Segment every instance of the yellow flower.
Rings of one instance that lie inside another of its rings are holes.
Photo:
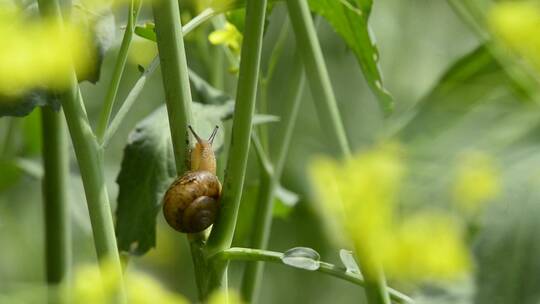
[[[488,15],[488,23],[493,33],[511,50],[534,64],[536,68],[540,70],[540,37],[537,30],[540,29],[540,6],[538,2],[532,1],[509,1],[507,2],[500,2],[493,6]]]
[[[230,48],[234,53],[239,54],[241,46],[242,40],[242,35],[234,25],[228,22],[227,21],[224,28],[216,30],[211,33],[208,38],[211,43],[215,45],[224,45]]]
[[[61,26],[51,21],[28,22],[23,20],[16,12],[4,10],[0,12],[0,37],[2,37],[2,46],[0,50],[0,95],[15,96],[27,90],[38,87],[48,87],[54,89],[62,89],[68,86],[74,67],[83,73],[87,71],[92,60],[88,54],[89,42],[81,37],[85,37],[77,27],[69,25]]]
[[[455,201],[460,210],[470,215],[478,213],[484,204],[497,196],[500,190],[499,173],[493,161],[488,155],[477,152],[470,152],[465,154],[460,158],[456,174],[453,191]]]
[[[420,280],[433,277],[448,278],[464,272],[469,264],[467,251],[460,237],[460,230],[456,223],[446,217],[430,213],[415,214],[403,219],[398,216],[398,195],[405,173],[405,167],[399,147],[395,145],[383,145],[376,148],[357,155],[347,161],[340,163],[326,159],[320,159],[314,162],[311,168],[311,174],[320,199],[328,213],[339,223],[343,233],[352,242],[361,261],[364,276],[369,277],[375,274],[380,267],[388,271],[390,276],[397,279]]]
[[[72,302],[79,304],[110,303],[115,303],[115,293],[119,286],[120,282],[116,276],[115,265],[110,262],[102,263],[101,268],[96,265],[86,265],[78,267],[75,273],[74,282],[71,291]],[[124,277],[125,289],[127,293],[128,303],[139,304],[153,303],[176,304],[184,304],[189,303],[183,296],[172,293],[163,288],[158,281],[143,273],[135,271],[129,271]]]
[[[232,290],[223,290],[219,289],[221,290],[217,290],[211,294],[209,298],[207,303],[210,304],[240,304],[244,303],[241,299],[239,294],[236,291]]]

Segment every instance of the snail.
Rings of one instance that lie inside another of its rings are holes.
[[[203,231],[215,222],[219,207],[219,201],[221,193],[221,185],[216,175],[216,161],[214,153],[212,149],[212,144],[218,130],[218,126],[216,126],[208,140],[201,139],[192,128],[187,126],[197,141],[196,145],[191,151],[190,171],[187,172],[173,182],[165,193],[163,201],[163,210],[165,218],[169,225],[178,231],[186,233],[195,233]]]

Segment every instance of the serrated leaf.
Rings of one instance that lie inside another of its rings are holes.
[[[287,189],[280,185],[276,188],[275,198],[275,202],[273,212],[274,217],[282,218],[286,218],[297,204],[299,200],[299,195]]]
[[[119,250],[135,255],[142,255],[155,246],[156,217],[160,209],[161,201],[164,192],[176,174],[170,136],[166,107],[162,106],[137,125],[130,135],[125,149],[120,172],[117,179],[119,187],[118,206],[116,211],[117,219],[117,234]],[[232,111],[233,104],[229,103],[222,105],[205,105],[193,102],[192,107],[194,127],[201,136],[209,135],[217,124],[223,131],[221,119]],[[212,144],[216,152],[223,144],[224,136],[223,132],[218,132]]]
[[[501,90],[509,91],[510,81],[502,68],[483,45],[460,59],[447,70],[437,84],[415,107],[416,112],[414,116],[404,127],[400,132],[401,139],[407,141],[416,137],[431,138],[440,132],[450,127],[466,114],[476,105],[487,100],[490,95]]]
[[[379,57],[379,53],[368,23],[369,16],[372,4],[372,0],[310,0],[309,3],[311,10],[325,18],[333,28],[342,38],[354,53],[366,80],[371,90],[379,102],[379,104],[385,113],[390,113],[393,109],[393,99],[389,92],[384,88],[382,74],[378,65]]]
[[[20,117],[29,115],[36,106],[49,106],[57,112],[60,108],[60,101],[57,94],[41,89],[36,89],[19,96],[14,97],[12,96],[4,96],[0,95],[0,117],[5,116],[15,116]]]

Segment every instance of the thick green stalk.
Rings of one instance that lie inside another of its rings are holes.
[[[332,141],[331,142],[341,153],[345,157],[350,156],[350,149],[346,135],[340,116],[335,96],[317,36],[316,30],[313,21],[308,5],[307,0],[287,0],[287,5],[291,22],[297,43],[299,52],[304,64],[308,80],[318,115],[323,130]]]
[[[83,102],[79,91],[76,77],[73,71],[68,89],[61,94],[61,101],[79,166],[87,201],[97,255],[100,262],[106,262],[111,266],[108,274],[118,278],[117,302],[122,303],[126,301],[123,284],[121,267],[114,230],[114,226],[104,177],[103,162],[100,148],[89,124]],[[45,16],[56,18],[58,22],[62,22],[62,18],[59,4],[57,0],[39,0],[38,3],[41,14]]]
[[[231,248],[221,252],[216,256],[216,260],[224,260],[228,261],[233,260],[263,262],[270,262],[285,265],[282,259],[284,254],[279,252],[247,248]],[[329,263],[320,261],[319,264],[319,268],[315,271],[341,279],[360,286],[366,286],[366,282],[361,275],[353,273],[342,267],[339,267]],[[387,290],[392,300],[396,303],[414,303],[413,299],[402,293],[394,289],[387,287]]]
[[[189,81],[188,70],[180,21],[180,13],[178,1],[174,0],[161,0],[152,2],[160,61],[161,68],[171,135],[172,140],[177,172],[180,175],[186,171],[186,161],[188,158],[189,138],[187,126],[191,123],[191,104],[192,100]]]
[[[330,131],[329,136],[335,139],[335,143],[339,149],[343,157],[348,158],[351,153],[343,125],[341,121],[335,97],[318,39],[312,17],[308,5],[307,0],[287,0],[288,11],[299,48],[298,48],[304,63],[311,90],[323,129]],[[365,285],[367,299],[370,304],[389,304],[390,300],[387,292],[385,279],[383,271],[377,271],[369,275],[369,280]],[[359,263],[362,269],[366,261],[359,259]],[[372,267],[371,268],[378,269],[378,267]]]
[[[137,18],[141,5],[141,1],[135,0],[131,0],[129,4],[128,13],[128,19],[126,27],[119,51],[115,66],[113,71],[113,75],[105,98],[96,131],[96,135],[100,144],[102,144],[109,121],[118,90],[127,60],[129,48],[132,41]]]
[[[71,256],[70,236],[71,236],[69,209],[67,198],[68,165],[69,159],[65,124],[61,112],[54,112],[50,107],[42,107],[41,112],[43,159],[44,176],[42,182],[43,201],[44,205],[46,277],[48,285],[57,287],[65,282],[70,272]],[[49,295],[49,303],[64,303],[68,300],[56,292]]]
[[[260,63],[264,22],[267,0],[253,0],[247,1],[245,22],[250,25],[245,28],[244,39],[242,47],[237,94],[232,130],[231,147],[227,163],[220,211],[216,222],[213,228],[206,247],[206,251],[208,258],[231,246],[237,218],[248,156],[252,125],[252,120],[254,112]],[[215,272],[211,287],[216,287],[220,284],[226,268],[224,267]]]
[[[187,170],[187,163],[189,155],[189,138],[187,126],[191,124],[191,104],[192,100],[190,88],[189,75],[180,20],[180,11],[178,1],[174,0],[161,0],[153,2],[152,6],[156,27],[157,41],[167,108],[170,129],[176,165],[176,171],[179,176]],[[198,293],[201,301],[206,293],[206,263],[202,250],[205,238],[202,233],[193,235],[188,238],[190,244],[195,271]]]
[[[277,140],[271,144],[278,147],[278,151],[275,160],[274,170],[269,174],[265,171],[262,173],[257,204],[256,214],[253,220],[253,232],[250,246],[254,248],[259,248],[264,249],[267,247],[271,229],[272,215],[276,190],[279,184],[290,144],[301,100],[305,79],[302,65],[297,53],[295,54],[290,79],[289,94],[285,98],[286,107],[283,111],[281,128],[275,137]],[[264,263],[253,263],[246,265],[242,281],[241,292],[244,300],[256,303],[261,285]]]

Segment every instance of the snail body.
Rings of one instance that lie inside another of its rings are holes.
[[[219,201],[221,193],[221,185],[216,175],[216,162],[212,146],[212,142],[217,132],[217,126],[208,140],[201,139],[190,126],[189,128],[198,142],[191,152],[191,161],[190,170],[174,181],[165,193],[163,201],[163,210],[165,218],[169,225],[178,231],[186,233],[195,233],[203,231],[215,222],[219,208]]]

